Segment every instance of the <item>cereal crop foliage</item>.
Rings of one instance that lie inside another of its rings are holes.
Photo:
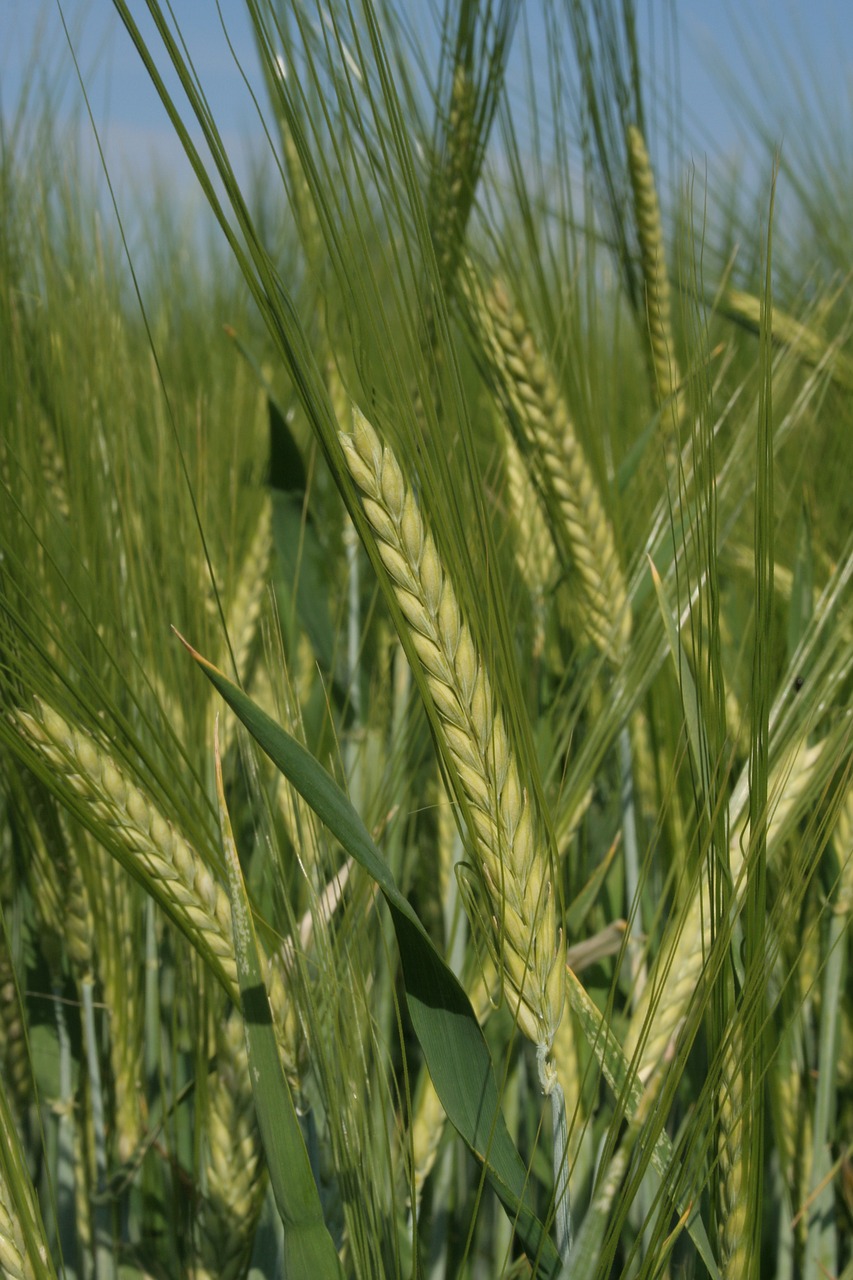
[[[48,95],[32,94],[2,126],[0,198],[0,1275],[15,1277],[293,1277],[790,1278],[853,1275],[853,1015],[849,959],[853,897],[852,355],[848,228],[831,214],[838,186],[815,167],[851,136],[814,111],[775,153],[768,108],[751,121],[759,176],[751,186],[698,163],[670,72],[649,63],[633,3],[449,0],[441,6],[245,0],[255,49],[243,68],[261,139],[250,166],[228,140],[175,5],[113,2],[194,172],[214,237],[168,188],[133,208],[116,173],[107,201],[89,182]]]

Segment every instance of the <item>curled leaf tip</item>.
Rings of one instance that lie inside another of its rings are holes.
[[[184,646],[188,649],[190,653],[195,653],[195,651],[186,639],[180,632],[174,624],[170,624],[170,628],[174,634]]]
[[[204,669],[208,672],[220,675],[224,674],[210,660],[206,658],[195,649],[177,629],[173,624],[171,626],[172,631],[196,662]]]

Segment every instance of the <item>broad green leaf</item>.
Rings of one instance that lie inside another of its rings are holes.
[[[220,821],[232,917],[241,998],[256,1115],[269,1170],[274,1195],[284,1228],[284,1272],[286,1277],[319,1279],[344,1277],[339,1258],[324,1221],[322,1207],[292,1097],[281,1064],[260,965],[252,918],[225,800],[216,726],[216,781]]]
[[[270,448],[269,457],[269,486],[275,491],[298,495],[300,499],[304,498],[307,485],[307,473],[300,449],[283,413],[272,396],[268,394],[268,409]]]
[[[489,1050],[466,993],[437,952],[408,901],[403,897],[380,853],[354,808],[329,774],[301,744],[284,731],[219,670],[188,645],[190,653],[271,760],[288,779],[347,851],[376,881],[390,909],[399,948],[408,1008],[432,1081],[451,1122],[483,1165],[488,1179],[511,1218],[519,1238],[542,1278],[553,1276],[560,1262],[555,1246],[529,1202],[529,1174],[511,1138],[500,1108],[498,1090]]]

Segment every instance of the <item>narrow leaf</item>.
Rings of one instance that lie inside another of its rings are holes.
[[[354,808],[329,774],[301,744],[284,731],[219,670],[183,641],[193,658],[243,722],[256,741],[349,853],[375,879],[389,906],[397,938],[410,1017],[432,1079],[450,1121],[483,1165],[488,1179],[511,1218],[519,1238],[543,1280],[554,1275],[561,1261],[552,1240],[529,1202],[529,1174],[511,1138],[500,1108],[498,1090],[489,1050],[466,993],[441,958],[408,901],[403,897],[380,853]]]

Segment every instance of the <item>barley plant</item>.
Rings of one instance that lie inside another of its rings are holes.
[[[487,1278],[704,1277],[727,1280],[853,1278],[853,678],[850,227],[849,118],[788,118],[784,153],[761,113],[751,120],[760,176],[750,185],[703,164],[678,112],[674,78],[645,65],[631,0],[557,3],[245,0],[256,58],[243,68],[262,143],[249,165],[231,151],[171,5],[113,0],[196,174],[215,237],[164,188],[146,201],[96,194],[47,93],[32,91],[0,135],[0,1276],[31,1278]],[[68,48],[38,47],[31,83],[53,85]]]

